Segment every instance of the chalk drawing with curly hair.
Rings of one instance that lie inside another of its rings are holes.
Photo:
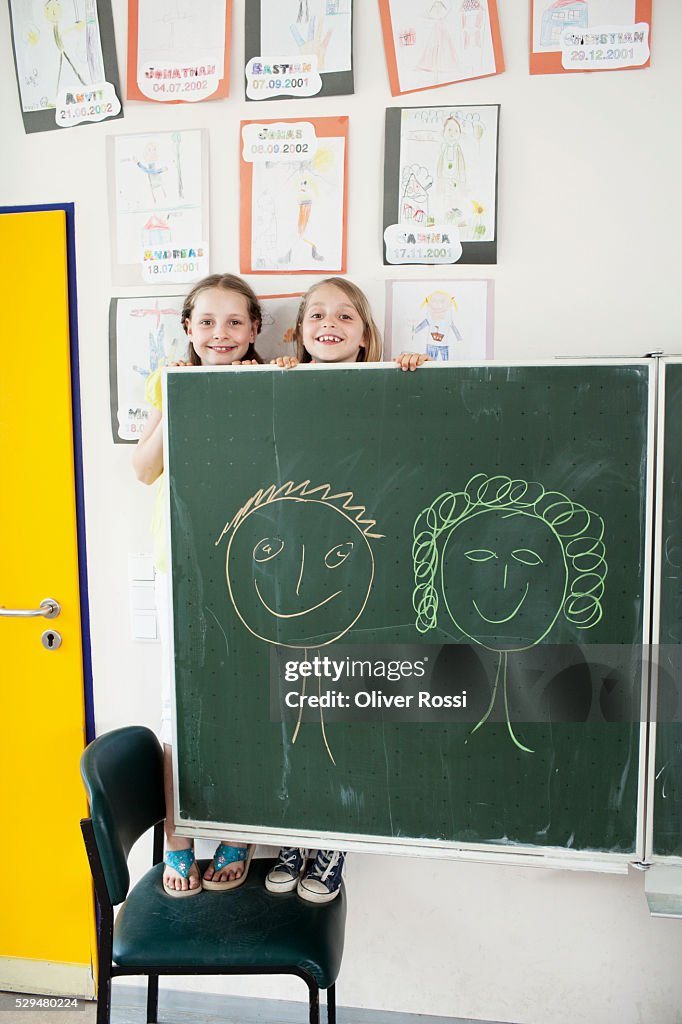
[[[498,653],[496,676],[488,709],[472,731],[476,732],[489,718],[501,687],[509,735],[519,750],[534,752],[517,739],[509,717],[507,690],[508,654],[538,645],[547,638],[560,616],[579,629],[591,629],[601,620],[607,569],[603,518],[561,492],[547,490],[541,483],[479,473],[472,477],[461,491],[443,493],[417,515],[413,528],[414,606],[416,627],[422,635],[437,626],[439,614],[446,615],[463,635],[476,644]]]

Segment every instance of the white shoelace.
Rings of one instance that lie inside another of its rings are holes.
[[[305,861],[306,851],[301,848],[286,848],[286,853],[283,849],[280,853],[279,860],[281,865],[293,869],[295,866],[297,854],[300,854]]]
[[[337,864],[342,855],[340,851],[334,851],[331,856],[328,864],[320,876],[320,881],[325,882],[332,871]]]

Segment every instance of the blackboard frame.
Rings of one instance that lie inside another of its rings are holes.
[[[647,724],[643,717],[649,701],[649,676],[645,670],[642,682],[642,719],[639,732],[636,841],[634,851],[618,852],[568,849],[563,847],[514,845],[509,847],[493,843],[468,843],[405,837],[358,836],[342,832],[293,830],[215,822],[198,819],[182,820],[178,801],[179,781],[177,760],[174,762],[177,832],[211,839],[230,838],[275,845],[329,846],[356,852],[369,852],[442,857],[453,859],[481,859],[488,862],[565,867],[625,872],[629,863],[643,859],[645,848],[645,833]],[[645,560],[642,591],[645,603],[642,627],[642,644],[648,643],[651,624],[650,609],[645,596],[651,592],[654,470],[656,376],[652,359],[597,359],[587,364],[583,360],[495,361],[486,362],[485,367],[519,368],[530,367],[643,367],[648,371],[648,407],[646,429],[647,466],[645,487],[647,496]],[[164,379],[164,424],[165,464],[169,465],[167,418],[167,383]],[[228,371],[249,373],[282,372],[274,368],[253,368],[245,367]],[[355,371],[369,372],[388,368],[393,364],[375,364],[370,367],[349,367]],[[174,741],[177,747],[175,699],[174,693],[173,721]],[[170,488],[166,486],[167,515],[170,523]],[[191,373],[210,373],[215,371],[195,367]],[[427,366],[419,372],[436,372],[438,368]],[[462,368],[478,367],[482,364],[461,364]],[[184,369],[173,369],[167,373],[184,373]],[[296,372],[306,372],[306,367]]]
[[[679,870],[678,881],[682,881],[682,828],[675,853],[661,848],[661,840],[655,832],[661,826],[661,821],[668,809],[659,799],[665,795],[664,765],[660,764],[660,744],[664,734],[676,729],[682,732],[678,717],[674,723],[669,721],[663,702],[661,673],[670,659],[670,651],[665,649],[670,640],[664,620],[670,599],[670,591],[666,589],[664,582],[667,562],[668,540],[667,521],[671,513],[669,506],[675,500],[668,490],[668,431],[679,428],[677,421],[671,425],[671,418],[675,413],[668,414],[667,407],[669,403],[668,384],[674,387],[673,376],[682,371],[682,356],[664,356],[654,357],[657,365],[657,424],[655,509],[652,604],[652,648],[658,655],[652,660],[651,675],[651,696],[648,739],[650,754],[647,767],[644,860],[646,864],[674,866]]]

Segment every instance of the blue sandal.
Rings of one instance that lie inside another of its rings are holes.
[[[196,863],[192,847],[177,851],[173,851],[165,850],[163,863],[173,869],[183,878],[188,878],[191,869]],[[176,898],[182,898],[197,895],[202,892],[201,884],[195,888],[179,889],[171,887],[163,882],[164,891],[170,896]]]
[[[221,842],[216,849],[212,862],[215,874],[219,872],[228,865],[240,861],[244,861],[244,868],[240,877],[226,881],[215,882],[202,877],[202,885],[204,889],[215,891],[227,891],[240,886],[245,882],[255,847],[252,843],[248,846],[234,846]]]

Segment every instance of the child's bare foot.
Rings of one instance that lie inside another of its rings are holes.
[[[221,841],[216,850],[213,859],[206,869],[203,876],[203,883],[206,888],[219,889],[233,888],[245,880],[249,860],[246,846],[236,846]]]
[[[169,895],[192,895],[201,891],[201,881],[198,868],[194,856],[194,850],[186,845],[187,840],[180,837],[169,840],[164,859],[163,887]]]

